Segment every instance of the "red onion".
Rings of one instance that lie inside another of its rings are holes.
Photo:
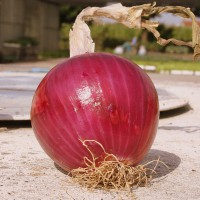
[[[111,54],[101,53],[88,53],[70,58],[53,68],[40,83],[35,93],[32,104],[31,115],[31,121],[33,129],[38,140],[44,150],[59,166],[68,171],[75,168],[84,167],[83,156],[92,157],[87,149],[82,145],[81,140],[95,140],[102,144],[107,152],[115,155],[121,161],[133,166],[139,163],[147,153],[153,143],[156,133],[159,117],[158,98],[156,90],[150,78],[135,64],[123,58]],[[89,147],[96,156],[103,158],[104,155],[101,148],[95,143],[90,142]]]

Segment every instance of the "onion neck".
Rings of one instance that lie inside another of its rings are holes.
[[[197,58],[200,54],[200,29],[198,24],[194,15],[189,8],[178,6],[174,6],[156,7],[156,4],[145,4],[137,6],[130,7],[126,7],[119,3],[104,7],[89,7],[85,9],[78,15],[72,28],[69,33],[70,43],[70,57],[86,53],[93,53],[95,50],[95,44],[92,39],[91,35],[91,31],[86,23],[88,21],[95,21],[102,22],[102,17],[112,19],[130,28],[142,29],[146,29],[152,33],[155,37],[157,39],[157,43],[161,45],[166,45],[171,42],[178,46],[183,45],[191,47],[194,49],[194,58]],[[192,19],[192,41],[188,42],[183,41],[172,38],[168,39],[163,39],[157,29],[160,23],[151,21],[149,20],[145,20],[153,15],[164,13],[162,12],[167,12],[175,14],[184,18],[188,18]]]

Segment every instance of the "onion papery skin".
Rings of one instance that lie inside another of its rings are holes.
[[[106,152],[114,155],[121,161],[133,166],[137,164],[142,160],[149,150],[154,140],[156,135],[159,117],[158,95],[154,86],[151,80],[145,72],[137,65],[125,59],[115,55],[106,53],[87,53],[67,59],[53,68],[43,79],[39,85],[33,98],[31,110],[31,123],[37,139],[44,150],[59,166],[67,171],[80,167],[85,167],[84,156],[91,158],[89,151],[83,145],[81,140],[94,140],[102,144]],[[93,142],[88,142],[88,146],[95,156],[103,159],[105,155],[103,151],[97,143]]]

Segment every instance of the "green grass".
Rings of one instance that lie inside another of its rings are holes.
[[[134,62],[140,65],[152,65],[156,66],[158,72],[163,70],[167,71],[174,70],[187,70],[200,71],[200,62],[199,60],[195,61],[193,61],[193,58],[191,54],[183,55],[166,54],[158,53],[154,53],[144,56],[130,55],[124,55],[125,57]]]

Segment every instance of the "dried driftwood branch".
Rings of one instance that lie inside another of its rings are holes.
[[[75,22],[73,26],[73,30],[70,30],[70,57],[81,54],[89,52],[94,52],[95,48],[95,45],[91,37],[90,30],[88,26],[85,22],[87,21],[96,20],[103,17],[109,18],[130,28],[141,29],[146,29],[151,32],[152,32],[155,37],[160,45],[166,45],[171,42],[177,45],[185,45],[194,48],[194,58],[197,58],[200,54],[200,29],[196,20],[195,16],[191,10],[187,8],[180,6],[174,6],[156,7],[156,4],[145,4],[137,6],[130,7],[126,7],[119,3],[100,8],[98,7],[89,7],[83,10],[77,17]],[[188,18],[192,19],[192,41],[188,42],[183,41],[172,38],[168,39],[163,39],[157,29],[159,22],[153,22],[147,19],[154,15],[157,15],[164,12],[172,13],[184,18]]]

